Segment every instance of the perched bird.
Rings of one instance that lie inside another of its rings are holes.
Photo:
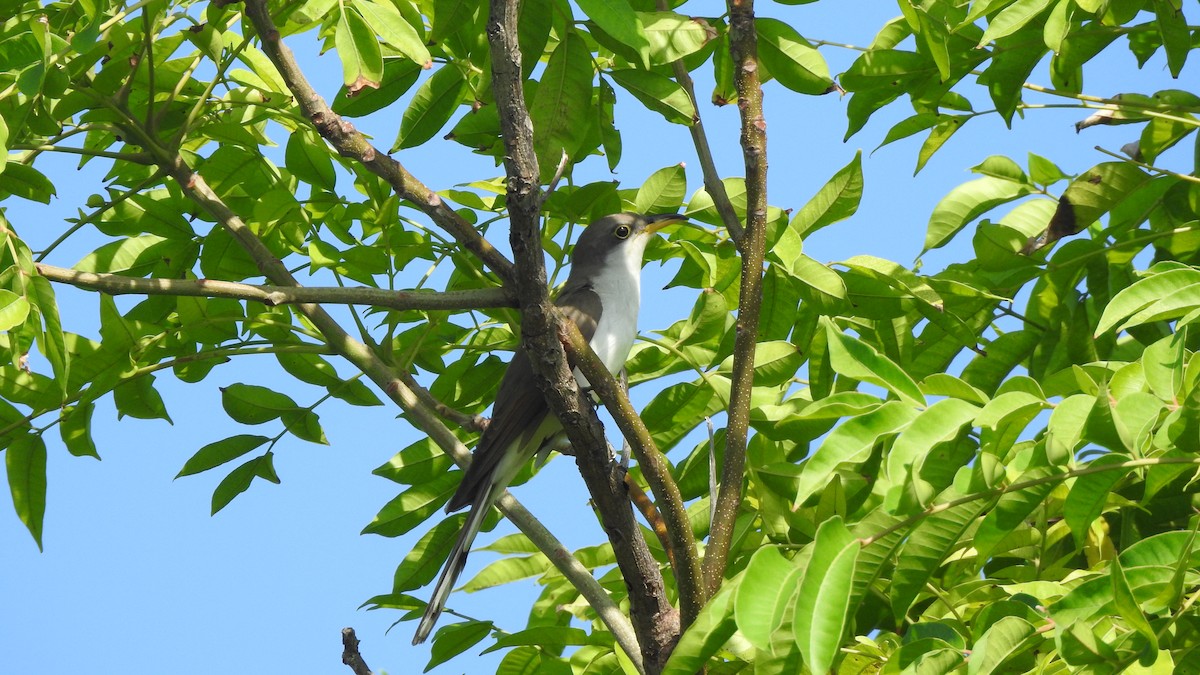
[[[482,435],[459,489],[446,505],[447,514],[471,505],[470,513],[446,563],[413,639],[413,645],[426,641],[464,567],[469,549],[491,507],[522,467],[536,455],[563,442],[565,435],[557,418],[551,414],[541,391],[537,388],[531,364],[523,350],[517,351],[500,383],[490,423]],[[640,275],[644,252],[651,235],[663,227],[685,220],[676,214],[648,216],[628,212],[602,217],[585,228],[573,251],[570,274],[555,303],[564,316],[572,320],[611,373],[616,375],[623,367],[635,337],[640,300]],[[574,375],[582,387],[588,384],[577,368]]]

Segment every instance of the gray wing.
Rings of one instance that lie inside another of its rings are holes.
[[[524,350],[518,348],[499,386],[490,424],[482,435],[463,480],[455,494],[446,505],[446,512],[452,512],[474,503],[489,490],[494,472],[505,450],[524,432],[540,425],[549,411],[543,395],[537,387],[531,365]],[[602,309],[599,297],[589,285],[566,286],[555,302],[566,318],[575,322],[585,340],[590,341],[595,332]]]

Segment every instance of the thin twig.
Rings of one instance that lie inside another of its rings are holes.
[[[555,190],[557,186],[564,174],[569,162],[569,157],[565,149],[562,152],[561,157],[554,174],[540,198],[539,209],[552,194]]]
[[[1162,176],[1167,176],[1194,183],[1200,184],[1200,177],[1184,174],[1154,166],[1106,149],[1098,145],[1093,148],[1102,153],[1115,158],[1123,162],[1135,165],[1148,171],[1156,173]]]
[[[716,167],[704,128],[692,80],[682,60],[675,60],[671,65],[676,79],[691,101],[695,112],[692,125],[688,127],[701,167],[705,189],[712,199],[719,216],[734,242],[740,246],[744,236],[744,230],[731,203]],[[671,7],[667,0],[657,0],[658,11],[670,11]]]
[[[632,474],[626,473],[624,481],[629,492],[630,500],[642,515],[656,536],[667,555],[671,565],[675,567],[675,562],[668,529],[661,515],[653,502],[633,477]]]

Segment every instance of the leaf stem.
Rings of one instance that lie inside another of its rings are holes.
[[[1200,177],[1176,172],[1150,165],[1126,156],[1106,149],[1098,145],[1093,148],[1104,154],[1115,158],[1123,162],[1135,165],[1148,171],[1156,173],[1163,176],[1168,176],[1193,183],[1200,184]]]

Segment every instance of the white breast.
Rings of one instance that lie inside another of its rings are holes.
[[[593,349],[612,374],[616,375],[623,368],[636,335],[640,300],[640,277],[642,257],[648,237],[637,236],[613,253],[600,276],[592,279],[592,287],[600,298],[603,310],[591,343]],[[576,370],[576,378],[581,386],[588,386],[586,379]]]

